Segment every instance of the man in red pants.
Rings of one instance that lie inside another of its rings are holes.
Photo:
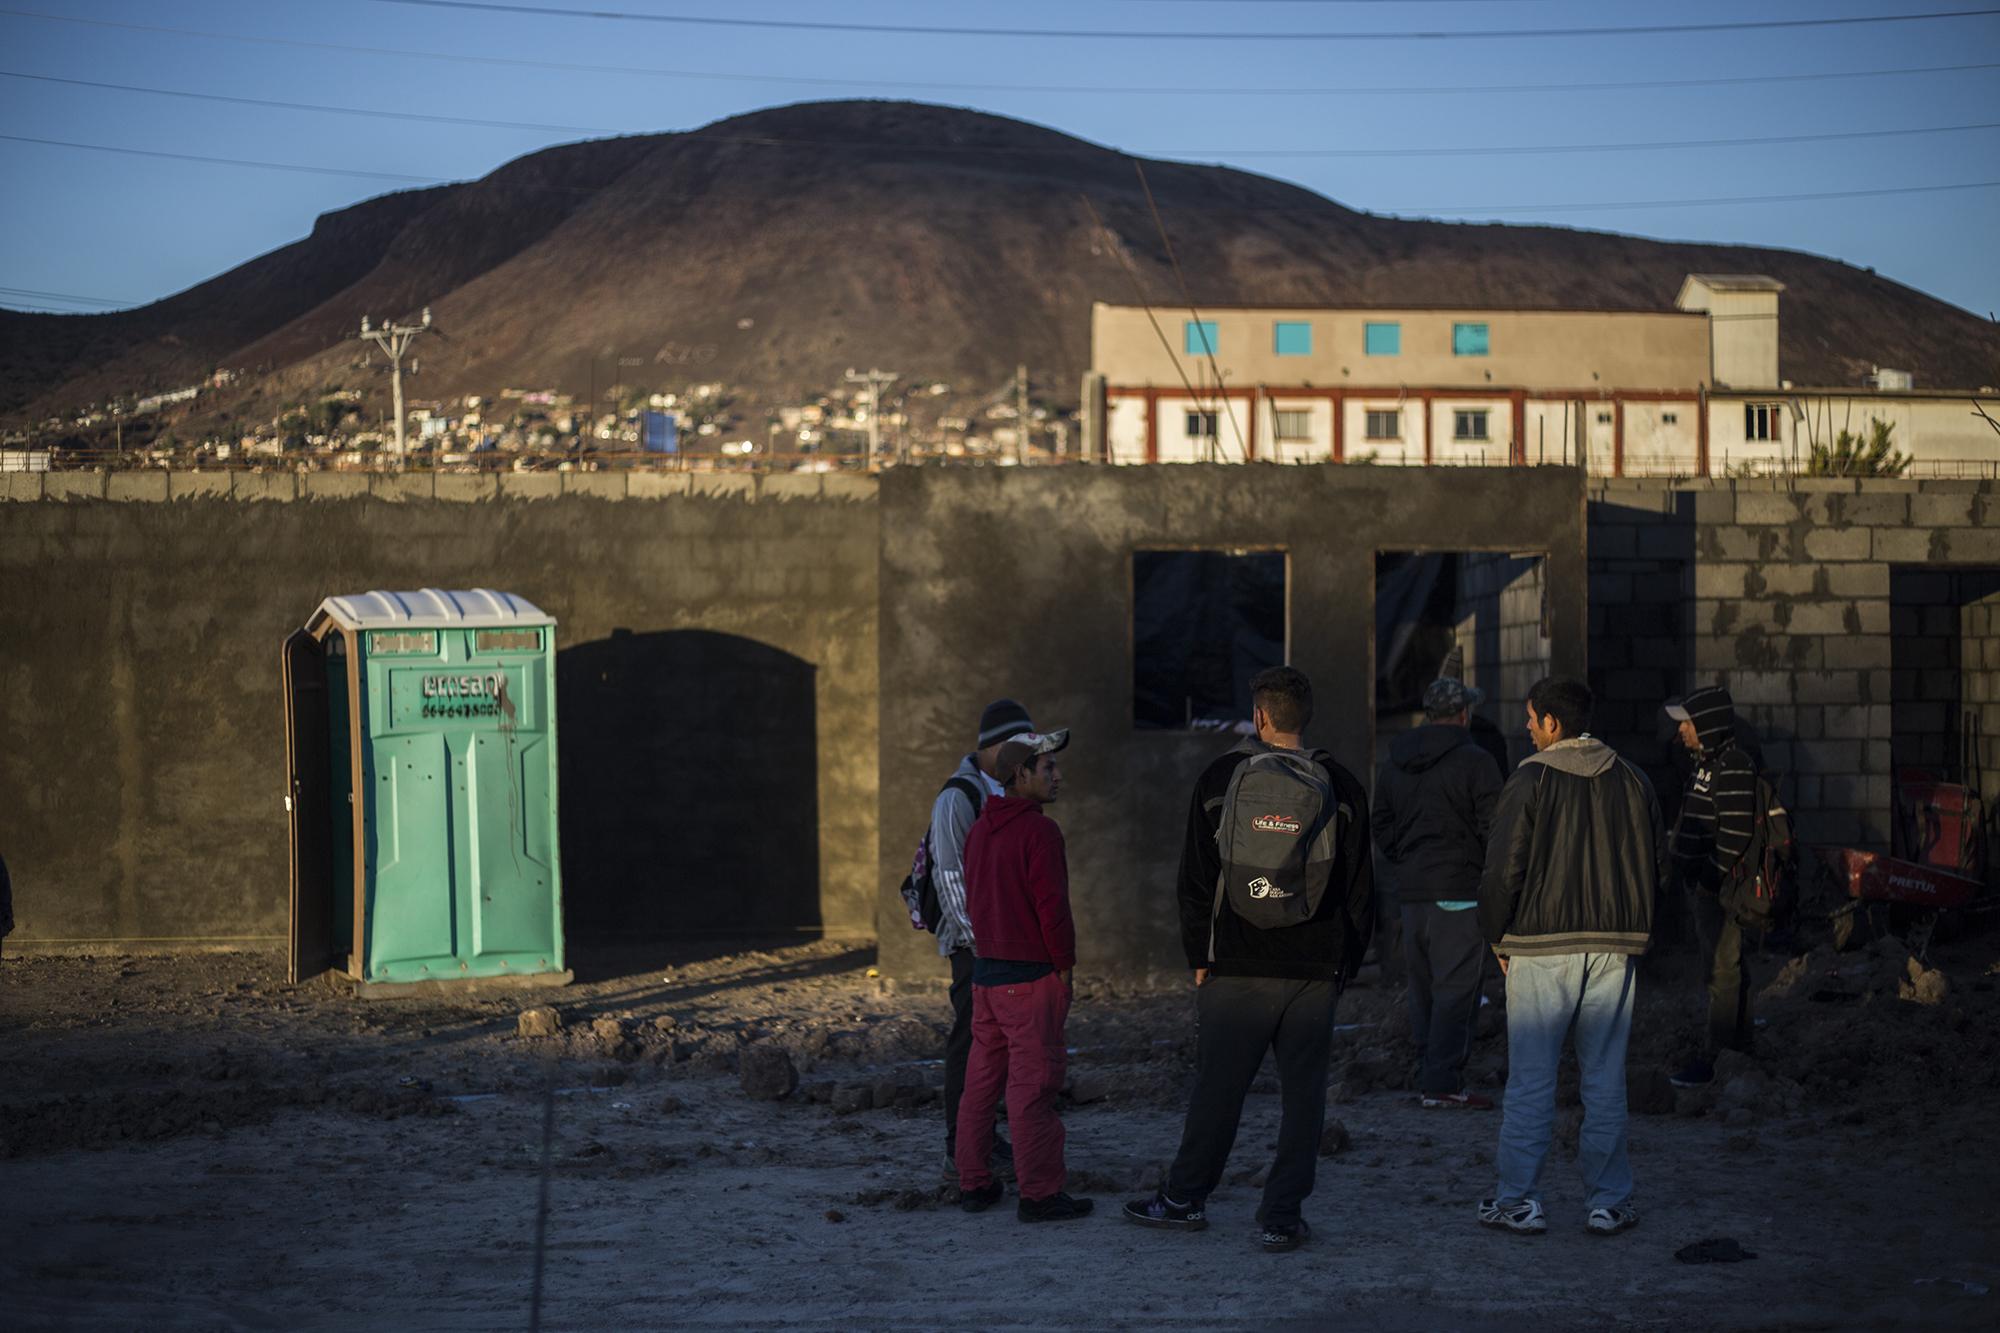
[[[1064,1026],[1070,1005],[1076,941],[1069,903],[1065,849],[1061,830],[1042,810],[1056,799],[1062,780],[1055,756],[1068,742],[1067,730],[1019,736],[1001,746],[994,775],[1004,784],[1004,795],[988,801],[966,840],[964,859],[968,906],[976,952],[973,975],[973,1043],[960,1107],[956,1147],[963,1210],[981,1212],[1004,1197],[1004,1187],[989,1170],[997,1104],[1005,1092],[1020,1196],[1016,1215],[1023,1222],[1074,1220],[1089,1215],[1094,1201],[1065,1194],[1064,1129],[1052,1106],[1066,1070]]]

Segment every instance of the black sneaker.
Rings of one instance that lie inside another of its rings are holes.
[[[1075,1220],[1091,1215],[1095,1202],[1088,1198],[1075,1198],[1060,1192],[1041,1199],[1020,1198],[1017,1208],[1017,1216],[1020,1221],[1028,1223]]]
[[[967,1213],[981,1213],[1005,1197],[1005,1186],[995,1179],[984,1188],[960,1191],[960,1208]]]
[[[1695,1059],[1669,1077],[1670,1084],[1677,1088],[1694,1088],[1705,1087],[1712,1083],[1714,1077],[1713,1066],[1709,1059]]]
[[[1204,1230],[1208,1224],[1201,1204],[1183,1205],[1172,1203],[1162,1191],[1149,1198],[1130,1202],[1123,1207],[1123,1214],[1127,1220],[1143,1226],[1190,1231]]]
[[[1306,1225],[1304,1217],[1295,1222],[1267,1222],[1257,1231],[1257,1243],[1273,1254],[1282,1254],[1289,1250],[1297,1250],[1312,1234],[1312,1228]]]

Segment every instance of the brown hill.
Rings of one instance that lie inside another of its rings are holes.
[[[265,372],[256,400],[354,378],[358,345],[342,341],[362,315],[408,314],[427,302],[451,337],[423,345],[420,396],[528,385],[579,390],[623,356],[656,367],[633,378],[728,380],[771,402],[819,391],[849,365],[871,363],[972,385],[999,382],[1022,360],[1059,396],[1070,396],[1087,359],[1091,301],[1185,303],[1130,158],[1047,129],[976,112],[903,102],[832,102],[765,110],[686,133],[587,142],[540,151],[472,183],[388,195],[321,218],[309,237],[151,307],[101,316],[0,315],[0,411],[33,416],[108,396],[176,387],[220,364]],[[1557,228],[1401,221],[1352,211],[1296,186],[1230,169],[1150,161],[1144,166],[1195,302],[1664,308],[1688,271],[1760,271],[1784,280],[1781,373],[1802,385],[1852,385],[1875,364],[1912,369],[1923,387],[1974,387],[2000,376],[2000,332],[1967,312],[1855,267],[1798,252],[1661,242]]]

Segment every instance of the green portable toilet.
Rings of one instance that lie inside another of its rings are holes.
[[[554,620],[525,600],[505,592],[426,590],[328,597],[283,647],[290,852],[290,976],[294,982],[327,970],[345,971],[365,992],[439,981],[510,978],[526,983],[565,983],[558,846]]]

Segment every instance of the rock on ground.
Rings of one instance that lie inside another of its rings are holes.
[[[798,1086],[798,1072],[789,1054],[781,1048],[771,1045],[756,1045],[743,1050],[739,1062],[739,1084],[744,1094],[756,1100],[775,1101],[789,1096]]]
[[[526,1039],[544,1038],[558,1035],[563,1027],[563,1021],[559,1012],[552,1007],[539,1006],[521,1010],[517,1020],[517,1036]]]

